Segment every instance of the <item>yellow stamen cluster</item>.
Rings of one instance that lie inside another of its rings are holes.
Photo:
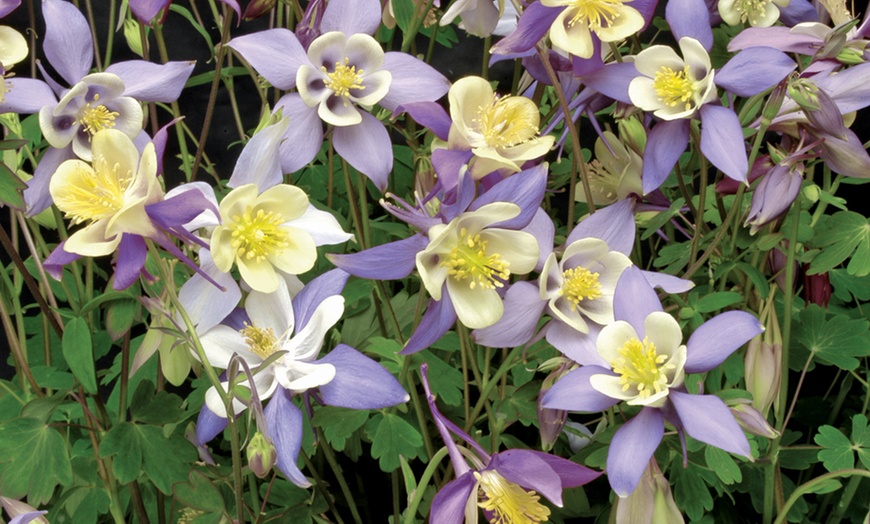
[[[115,118],[119,116],[118,112],[111,111],[103,105],[99,104],[100,94],[94,95],[94,101],[86,104],[79,114],[79,122],[91,137],[101,130],[113,128],[115,125]]]
[[[558,293],[570,301],[572,312],[584,300],[592,300],[601,296],[601,285],[599,281],[599,273],[594,273],[583,267],[577,267],[563,271],[563,275],[564,283]]]
[[[448,274],[458,281],[470,281],[469,286],[472,290],[479,286],[485,289],[493,289],[504,285],[500,279],[506,279],[510,276],[509,263],[501,258],[498,253],[488,254],[486,249],[487,241],[481,239],[480,234],[472,235],[468,233],[466,228],[461,228],[460,233],[460,243],[451,250],[449,258],[441,262],[441,266],[448,268]]]
[[[675,71],[669,67],[663,67],[656,72],[653,85],[660,101],[668,106],[673,107],[680,103],[685,103],[685,111],[691,108],[691,100],[695,92],[695,83],[691,76],[688,65],[681,71]]]
[[[357,70],[355,66],[348,66],[349,59],[345,58],[344,63],[336,62],[336,66],[334,72],[328,73],[325,67],[320,68],[326,74],[329,80],[325,82],[326,87],[334,92],[336,96],[348,98],[351,89],[355,89],[362,90],[366,88],[361,84],[364,72],[362,69]]]
[[[579,23],[584,24],[593,31],[603,27],[607,27],[612,26],[615,20],[621,16],[620,9],[625,2],[621,0],[575,0],[569,4],[569,9],[573,9],[575,14],[568,23],[569,27]]]
[[[251,351],[264,359],[268,358],[271,355],[278,349],[278,341],[272,328],[260,328],[246,323],[245,328],[239,331],[244,338],[246,343]]]
[[[88,220],[95,220],[110,217],[122,208],[124,203],[124,194],[133,179],[133,175],[130,171],[122,172],[119,163],[110,167],[103,157],[94,158],[93,169],[81,166],[70,176],[62,194],[55,196],[55,204],[76,224]]]
[[[667,389],[668,379],[665,372],[676,367],[672,364],[664,364],[668,359],[667,355],[658,355],[655,346],[646,336],[643,341],[633,338],[627,341],[618,352],[620,356],[611,362],[612,371],[622,376],[619,382],[622,386],[622,390],[627,391],[634,386],[638,391],[638,396],[643,399]]]
[[[620,175],[613,173],[605,168],[600,161],[596,159],[587,164],[587,172],[589,175],[589,180],[590,188],[593,192],[593,194],[597,191],[607,199],[611,200],[616,198],[620,180]]]
[[[550,514],[550,509],[540,503],[540,498],[535,491],[528,491],[504,478],[504,477],[493,469],[474,473],[475,478],[479,481],[479,493],[480,501],[478,505],[485,510],[492,513],[491,524],[532,524],[546,522]]]
[[[252,214],[250,207],[242,216],[237,215],[232,217],[232,247],[236,250],[238,257],[250,260],[263,261],[270,255],[277,255],[289,246],[287,231],[281,226],[285,221],[280,213],[272,212],[264,212],[261,208]]]
[[[752,25],[754,25],[764,17],[766,13],[766,8],[770,0],[739,0],[734,3],[735,10],[740,13],[742,23],[748,22]]]
[[[537,107],[531,100],[524,97],[517,97],[493,95],[492,103],[478,108],[478,116],[475,120],[479,127],[479,131],[487,145],[497,148],[510,147],[526,142],[534,138],[539,133],[538,124],[540,120],[540,115]]]
[[[201,516],[205,515],[204,511],[191,508],[183,508],[180,512],[180,516],[176,524],[189,524],[193,522]]]

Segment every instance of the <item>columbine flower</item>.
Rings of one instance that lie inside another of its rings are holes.
[[[442,27],[448,25],[458,17],[462,19],[461,26],[467,33],[480,37],[487,37],[492,35],[498,26],[500,18],[505,10],[505,0],[497,0],[497,4],[492,0],[454,0],[442,17],[439,23]]]
[[[638,32],[646,24],[643,15],[629,4],[633,0],[541,0],[542,6],[563,8],[550,27],[549,36],[554,46],[581,58],[591,58],[594,52],[593,33],[603,42],[618,42]]]
[[[706,443],[745,457],[751,457],[749,443],[727,406],[716,395],[694,395],[687,393],[683,385],[686,374],[705,372],[719,365],[738,348],[763,330],[757,319],[745,312],[731,311],[712,318],[695,330],[687,344],[683,344],[679,323],[663,311],[657,296],[637,268],[628,268],[618,283],[614,305],[616,322],[603,328],[597,340],[598,353],[607,365],[586,365],[570,373],[557,382],[544,397],[543,404],[547,408],[589,412],[602,411],[625,399],[628,405],[642,406],[641,411],[616,432],[608,453],[607,470],[611,486],[620,497],[626,497],[633,492],[663,436],[665,418],[679,431]]]
[[[748,23],[753,27],[767,27],[771,26],[779,19],[780,13],[779,7],[787,7],[791,0],[719,0],[718,5],[718,11],[723,20],[730,25],[738,25]]]
[[[435,399],[430,390],[427,375],[427,365],[421,367],[422,380],[430,410],[450,456],[456,478],[439,490],[432,502],[429,520],[442,524],[478,522],[478,506],[483,510],[492,524],[547,522],[551,511],[539,501],[542,495],[558,507],[562,507],[562,493],[564,489],[583,485],[597,478],[600,474],[574,462],[542,452],[523,449],[512,449],[490,455],[472,438],[440,413],[435,404]],[[462,454],[451,436],[450,431],[473,448],[473,453]]]
[[[44,510],[40,511],[24,502],[0,496],[0,503],[6,511],[11,520],[8,524],[26,524],[30,523],[37,524],[46,524],[49,522],[43,516],[48,512]]]
[[[632,194],[642,195],[643,191],[642,186],[642,158],[634,150],[623,145],[614,133],[605,130],[603,134],[604,140],[600,136],[596,141],[594,148],[596,159],[589,164],[589,183],[594,203],[598,205],[608,205],[626,198]],[[580,202],[587,201],[582,183],[576,185],[575,199]]]
[[[13,28],[6,26],[0,26],[0,105],[5,101],[5,95],[8,89],[7,82],[1,77],[5,76],[9,68],[25,59],[28,53],[28,48],[27,43],[23,36]]]
[[[132,12],[142,24],[149,25],[160,12],[164,10],[164,18],[168,10],[169,5],[173,0],[129,0],[129,6]],[[235,11],[239,17],[240,9],[237,0],[221,0],[221,2],[227,5]]]
[[[681,513],[674,500],[668,479],[664,477],[655,459],[651,459],[645,470],[636,490],[626,498],[619,501],[616,510],[616,524],[681,524],[685,522]]]

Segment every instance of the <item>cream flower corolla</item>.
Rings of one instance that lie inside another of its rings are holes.
[[[245,361],[254,374],[254,386],[261,401],[272,396],[278,386],[296,394],[327,384],[335,377],[335,367],[329,363],[316,364],[311,362],[317,358],[326,334],[342,316],[344,309],[344,299],[339,295],[329,296],[320,303],[304,327],[294,335],[295,319],[291,296],[282,278],[275,293],[250,292],[245,302],[245,309],[250,320],[241,331],[222,324],[216,326],[199,337],[209,362],[212,366],[223,369],[228,367],[233,356],[237,355]],[[220,417],[227,417],[226,409],[217,391],[213,386],[206,392],[205,401],[208,408]],[[287,352],[262,369],[258,369],[266,359],[280,351]],[[245,408],[240,402],[234,400],[234,408],[237,414]],[[250,381],[242,381],[241,386],[251,387]],[[228,383],[223,381],[222,385],[226,390]]]
[[[614,134],[609,131],[604,131],[604,136],[607,144],[599,137],[596,141],[594,148],[596,160],[592,161],[589,166],[589,185],[596,205],[607,205],[626,198],[632,193],[642,195],[642,158],[633,150],[624,146]],[[577,184],[575,192],[575,199],[580,202],[587,202],[583,184]]]
[[[23,35],[14,29],[8,26],[0,26],[0,64],[5,69],[7,69],[23,60],[27,57],[28,51],[27,43]]]
[[[542,5],[549,7],[563,7],[564,9],[553,22],[549,31],[549,36],[553,45],[575,56],[582,58],[591,58],[594,52],[592,32],[603,42],[617,42],[637,33],[645,24],[644,18],[639,11],[628,5],[633,0],[541,0]]]
[[[124,233],[146,236],[153,236],[157,231],[146,213],[145,206],[160,201],[164,194],[156,176],[157,162],[154,145],[150,143],[146,146],[140,158],[139,152],[129,137],[116,129],[97,132],[93,139],[93,160],[92,165],[77,159],[67,160],[60,165],[50,182],[49,191],[57,207],[69,217],[74,224],[90,221],[88,225],[72,234],[64,245],[64,251],[84,256],[102,256],[114,252]]]
[[[537,105],[530,99],[520,96],[500,96],[495,93],[488,81],[480,77],[465,77],[454,83],[448,93],[452,123],[449,133],[448,144],[449,149],[471,150],[475,157],[470,168],[471,175],[478,179],[496,170],[503,169],[512,173],[519,172],[523,163],[539,158],[548,152],[555,142],[554,136],[539,136],[540,113]]]
[[[681,386],[685,377],[684,368],[687,356],[687,347],[682,342],[682,332],[676,320],[669,314],[658,311],[649,314],[644,321],[645,338],[640,340],[634,327],[626,321],[617,321],[603,328],[597,340],[597,352],[611,367],[615,375],[598,374],[590,376],[590,384],[597,391],[612,398],[624,400],[630,405],[660,407],[665,404],[670,388]]]
[[[387,95],[393,77],[389,71],[380,69],[384,63],[384,50],[373,37],[363,33],[354,34],[349,37],[337,30],[323,34],[313,41],[308,50],[308,57],[312,65],[304,64],[299,67],[296,77],[296,85],[300,96],[308,107],[318,107],[318,114],[323,121],[336,126],[350,126],[362,123],[362,116],[355,106],[358,105],[368,110]]]
[[[690,37],[684,37],[678,42],[684,59],[680,58],[671,47],[659,45],[652,46],[640,52],[633,63],[640,74],[629,83],[629,96],[633,104],[646,111],[653,111],[656,116],[664,120],[673,120],[692,117],[701,105],[716,99],[717,94],[714,83],[714,74],[709,55],[699,41]]]
[[[535,268],[539,255],[539,246],[534,236],[527,232],[487,227],[513,218],[520,214],[520,208],[515,203],[495,202],[483,206],[475,211],[463,213],[446,224],[438,224],[429,229],[429,245],[416,255],[416,266],[426,289],[434,300],[442,300],[442,287],[445,283],[449,297],[460,321],[469,328],[477,329],[489,326],[497,322],[504,314],[504,305],[497,290],[511,274],[526,274]]]
[[[222,224],[216,227],[211,235],[210,250],[216,267],[223,272],[229,272],[235,262],[238,267],[242,277],[254,290],[264,293],[276,292],[282,280],[275,269],[293,275],[302,273],[311,269],[316,261],[316,247],[314,239],[306,230],[293,226],[293,221],[303,217],[309,206],[309,200],[304,191],[297,187],[285,184],[274,186],[260,194],[256,184],[246,184],[234,189],[221,201],[220,210]]]
[[[790,4],[790,0],[719,0],[718,5],[718,11],[723,20],[730,25],[738,25],[748,23],[753,27],[770,27],[779,19],[780,13],[780,7],[786,7]]]
[[[563,253],[561,262],[557,262],[555,253],[551,253],[545,262],[539,282],[540,298],[548,301],[549,310],[552,314],[579,332],[588,333],[589,329],[585,317],[600,325],[606,325],[614,322],[613,299],[617,282],[625,269],[632,265],[630,259],[622,253],[610,250],[607,243],[602,240],[590,237],[578,240],[570,244]]]

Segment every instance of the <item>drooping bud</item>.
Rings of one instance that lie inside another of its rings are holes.
[[[778,437],[779,433],[770,425],[765,417],[756,409],[752,406],[750,401],[746,400],[730,406],[731,411],[738,423],[744,430],[754,435],[765,438],[772,439]]]
[[[750,184],[773,168],[774,164],[769,155],[761,155],[756,159],[751,168],[746,181]],[[715,186],[715,191],[721,194],[731,195],[735,194],[740,186],[744,185],[744,183],[724,176]]]
[[[277,0],[251,0],[247,6],[242,16],[243,20],[251,20],[259,17],[270,11],[275,7]]]
[[[681,513],[675,502],[671,491],[669,482],[663,475],[654,458],[651,459],[636,488],[628,497],[618,500],[615,523],[620,524],[677,524],[685,522]]]
[[[761,313],[760,317],[765,327],[765,331],[751,340],[748,345],[745,360],[745,376],[746,388],[753,396],[753,405],[761,414],[765,418],[771,406],[779,396],[782,371],[782,338],[776,313],[773,303],[772,293]]]
[[[143,57],[143,52],[142,41],[139,30],[139,25],[134,19],[129,19],[124,22],[123,32],[125,39],[130,50],[140,57]]]
[[[17,522],[29,522],[35,524],[48,524],[48,520],[41,516],[47,513],[47,511],[40,511],[26,503],[21,501],[4,497],[0,497],[0,503],[10,517]]]
[[[298,39],[306,51],[312,42],[321,35],[320,27],[325,3],[324,0],[311,0],[306,8],[305,12],[301,21],[297,24],[295,33]]]
[[[785,79],[776,86],[768,97],[762,110],[762,126],[767,127],[771,124],[772,120],[778,115],[789,86],[788,79]]]
[[[633,117],[625,118],[618,121],[619,135],[624,144],[638,154],[643,155],[646,145],[647,138],[646,131],[641,121],[638,117],[634,116]]]
[[[551,388],[556,381],[568,371],[567,365],[563,363],[560,367],[551,372],[544,380],[537,399],[537,415],[540,431],[542,443],[542,449],[547,452],[552,448],[562,431],[567,419],[567,411],[554,409],[544,408],[541,403],[543,397]]]
[[[814,104],[805,106],[798,102],[801,106],[809,122],[812,127],[811,132],[816,135],[821,134],[830,135],[842,139],[845,137],[846,129],[841,111],[832,98],[824,90],[816,88],[814,91]]]
[[[750,233],[755,234],[759,228],[771,222],[787,211],[798,195],[803,181],[803,164],[797,164],[794,168],[781,164],[776,164],[762,179],[754,191],[751,208],[745,224],[751,227]]]
[[[830,301],[832,291],[829,273],[826,272],[818,274],[810,275],[805,272],[804,277],[804,284],[805,298],[808,303],[812,303],[824,308],[827,308]],[[804,269],[808,269],[808,265]]]
[[[831,170],[842,175],[860,178],[870,178],[870,156],[857,135],[849,129],[845,129],[841,137],[822,132],[812,132],[818,138],[824,139],[819,149],[819,155]]]
[[[263,479],[268,475],[276,463],[277,459],[276,448],[269,438],[259,431],[257,431],[248,444],[246,450],[246,454],[249,466],[251,470],[258,478]]]

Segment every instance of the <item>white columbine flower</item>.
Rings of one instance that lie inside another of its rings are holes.
[[[646,22],[640,12],[628,5],[633,0],[540,0],[543,5],[549,7],[560,7],[565,8],[553,22],[549,32],[550,41],[557,47],[575,56],[582,58],[591,58],[594,52],[592,36],[593,32],[602,42],[618,42],[638,32]]]
[[[779,19],[780,13],[779,7],[787,7],[791,0],[719,0],[718,5],[718,11],[723,20],[730,25],[738,25],[748,23],[753,27],[770,27]]]
[[[589,183],[591,192],[596,205],[608,205],[626,198],[632,194],[643,195],[642,180],[642,158],[633,149],[625,147],[611,131],[604,131],[604,137],[607,143],[599,137],[596,141],[594,148],[596,159],[589,164]],[[587,202],[585,192],[582,184],[577,184],[575,191],[575,199],[580,202]]]
[[[673,120],[692,117],[700,106],[715,99],[717,95],[714,83],[714,72],[711,65],[710,57],[700,42],[690,37],[682,37],[678,43],[684,58],[680,58],[671,47],[660,45],[652,46],[640,52],[635,59],[634,64],[640,75],[634,78],[629,85],[629,96],[633,104],[645,111],[653,111],[656,116],[664,120]]]

